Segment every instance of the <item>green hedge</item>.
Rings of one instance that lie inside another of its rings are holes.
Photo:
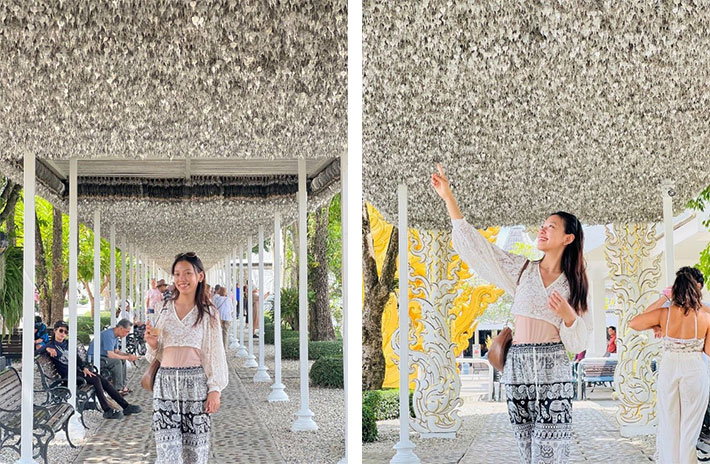
[[[322,357],[343,357],[343,345],[342,340],[337,340],[335,341],[310,341],[308,344],[308,360],[316,360]],[[288,359],[295,360],[299,359],[299,339],[282,337],[282,359]]]
[[[344,388],[344,380],[343,361],[342,357],[321,357],[313,363],[310,369],[309,376],[312,385],[317,386],[331,388]]]
[[[275,344],[275,329],[273,324],[265,324],[265,331],[264,335],[266,344]],[[289,338],[299,338],[299,332],[287,329],[282,326],[281,331],[281,336],[282,340]]]
[[[366,443],[370,443],[376,441],[378,437],[378,431],[374,412],[370,406],[363,403],[362,410],[362,441]]]
[[[371,409],[377,421],[399,418],[399,389],[387,389],[381,390],[367,391],[363,392],[363,406],[368,405]],[[413,392],[409,391],[409,403],[410,417],[414,417],[413,402]]]

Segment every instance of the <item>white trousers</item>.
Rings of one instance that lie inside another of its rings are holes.
[[[656,446],[656,462],[662,464],[686,464],[697,463],[696,445],[708,403],[710,391],[710,379],[707,363],[700,352],[685,353],[665,351],[659,369],[657,388],[658,424]]]

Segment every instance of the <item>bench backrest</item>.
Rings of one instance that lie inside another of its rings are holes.
[[[48,381],[50,382],[61,378],[51,358],[46,354],[41,354],[35,358],[35,362],[41,375],[42,379],[43,386],[46,387],[48,386]]]
[[[8,410],[9,409],[17,409],[21,407],[22,389],[21,379],[18,373],[15,369],[10,367],[0,372],[0,408]]]
[[[585,359],[580,362],[580,364],[583,368],[584,375],[588,377],[613,377],[617,364],[617,359],[593,360],[589,360]]]

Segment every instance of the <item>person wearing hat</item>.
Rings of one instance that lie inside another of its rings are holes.
[[[150,280],[151,285],[151,289],[146,296],[146,308],[147,310],[146,319],[154,323],[155,314],[159,304],[163,301],[162,290],[158,288],[156,280],[154,278]]]
[[[123,397],[110,383],[107,379],[100,375],[92,372],[89,364],[84,362],[81,357],[77,355],[77,378],[82,378],[89,384],[94,386],[96,393],[96,398],[99,402],[103,411],[104,418],[111,419],[119,419],[125,415],[129,415],[141,412],[141,408],[137,405],[129,404]],[[53,338],[47,345],[45,349],[50,358],[53,362],[57,371],[63,379],[67,379],[69,366],[68,324],[61,319],[54,324],[54,333]],[[106,399],[105,394],[108,394],[123,410],[113,410]]]

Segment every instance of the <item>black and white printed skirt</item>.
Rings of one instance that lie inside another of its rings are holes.
[[[207,393],[206,377],[202,367],[174,368],[160,367],[156,376],[153,393],[153,427],[156,443],[157,455],[156,464],[200,464],[208,462],[210,434],[210,417],[204,410]]]
[[[572,408],[573,390],[571,364],[566,351],[562,343],[513,344],[508,353],[501,381],[505,386],[509,416],[517,442],[522,464],[559,464],[568,462],[572,435]]]

